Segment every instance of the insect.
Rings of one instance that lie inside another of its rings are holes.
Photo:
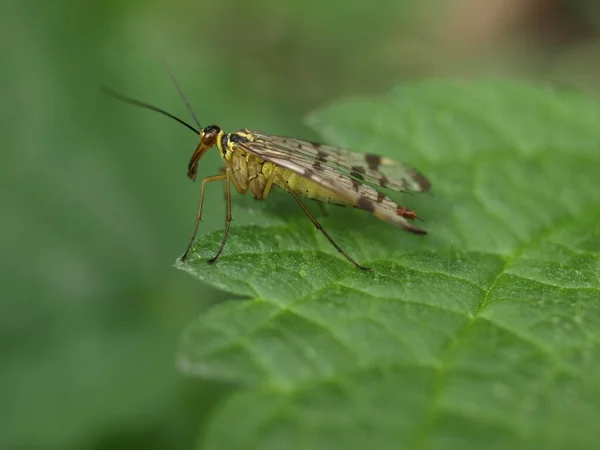
[[[173,74],[165,64],[166,69],[188,109],[197,127],[197,129],[177,117],[155,106],[124,96],[106,88],[105,92],[118,100],[157,112],[173,119],[195,132],[200,141],[189,161],[187,175],[192,181],[196,179],[199,161],[208,150],[216,145],[225,166],[219,174],[206,177],[202,180],[200,198],[192,235],[181,260],[185,261],[189,255],[196,236],[201,219],[206,184],[218,181],[225,182],[226,215],[224,235],[217,252],[208,262],[215,263],[223,251],[229,234],[231,219],[231,183],[240,194],[245,194],[249,191],[256,200],[266,200],[274,186],[289,192],[316,227],[341,255],[361,270],[371,270],[356,261],[339,246],[304,204],[301,197],[312,199],[324,203],[355,207],[364,210],[389,223],[416,234],[426,234],[426,231],[414,225],[411,221],[419,218],[415,212],[400,206],[389,197],[365,183],[369,183],[395,191],[426,192],[430,187],[429,181],[415,169],[387,158],[372,154],[355,153],[350,150],[294,138],[272,135],[244,129],[231,133],[226,133],[217,125],[201,126]]]

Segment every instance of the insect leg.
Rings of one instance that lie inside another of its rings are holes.
[[[225,175],[226,179],[225,184],[226,214],[225,225],[225,229],[223,238],[219,248],[215,256],[207,261],[207,262],[212,264],[217,261],[223,250],[228,237],[231,222],[232,218],[231,213],[231,194],[230,190],[231,180],[230,173],[231,169],[226,167],[225,171]]]
[[[267,180],[264,188],[262,194],[261,200],[266,200],[270,194],[272,187],[276,177],[282,180],[287,187],[287,183],[280,174],[277,173],[277,168],[275,168]]]
[[[323,203],[319,201],[318,203],[322,216],[326,217],[327,215],[328,217],[328,213]]]
[[[327,239],[334,247],[334,248],[359,269],[369,271],[370,268],[363,266],[359,264],[343,250],[341,248],[326,231],[322,226],[311,213],[304,203],[303,203],[298,194],[293,191],[288,185],[284,178],[278,173],[274,171],[271,176],[278,177],[282,182],[282,184],[285,188],[294,198],[315,226]]]
[[[207,177],[202,180],[201,191],[197,215],[192,235],[189,243],[184,253],[181,257],[181,261],[185,261],[187,258],[194,242],[198,229],[200,221],[201,222],[203,203],[204,199],[205,187],[207,183],[221,180],[228,179],[228,173],[223,174]]]

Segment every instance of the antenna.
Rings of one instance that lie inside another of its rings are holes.
[[[164,115],[173,119],[193,131],[197,136],[201,133],[197,130],[192,126],[181,119],[159,108],[144,102],[136,100],[118,93],[111,89],[107,87],[103,86],[101,89],[103,93],[120,101],[154,111]]]
[[[182,89],[169,67],[166,62],[160,54],[156,54],[159,60],[167,72],[172,81],[176,88],[181,98],[185,104],[193,119],[193,120],[199,129],[203,129],[199,122],[193,110]]]

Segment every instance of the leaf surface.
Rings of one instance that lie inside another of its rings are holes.
[[[310,123],[328,143],[383,155],[415,165],[432,180],[431,194],[394,196],[399,202],[423,216],[429,235],[422,237],[405,233],[358,210],[334,208],[320,221],[347,253],[374,270],[368,274],[357,270],[341,257],[301,214],[292,198],[280,194],[271,205],[248,203],[256,213],[253,224],[234,226],[222,259],[212,266],[205,263],[220,244],[220,232],[201,237],[189,262],[177,266],[211,285],[248,298],[221,303],[194,320],[182,335],[178,358],[180,369],[191,376],[232,382],[240,386],[216,411],[202,441],[203,448],[254,449],[363,449],[598,448],[600,411],[600,104],[577,93],[521,83],[496,80],[472,83],[433,81],[402,85],[383,98],[345,100],[311,116]]]

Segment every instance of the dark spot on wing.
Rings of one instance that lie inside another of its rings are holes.
[[[371,154],[366,154],[365,156],[365,160],[370,170],[378,170],[379,167],[381,163],[381,157],[377,155]]]
[[[385,175],[382,175],[380,179],[379,180],[379,185],[384,188],[387,187],[388,179]]]
[[[362,196],[359,199],[357,204],[358,208],[365,210],[369,212],[373,212],[375,209],[375,207],[372,201],[366,197]]]
[[[350,172],[350,175],[355,178],[359,180],[364,181],[364,175],[363,177],[364,170],[363,172],[359,171],[354,171],[354,170]]]
[[[306,178],[316,181],[317,177],[316,177],[314,172],[303,168],[301,168],[298,172],[299,175]]]
[[[413,178],[417,183],[420,187],[423,192],[427,191],[430,189],[431,185],[430,181],[420,173],[416,171],[412,174]]]
[[[354,179],[351,179],[352,184],[355,191],[358,192],[359,192],[360,186],[362,185],[361,182],[358,181]]]
[[[320,151],[318,151],[315,158],[317,162],[324,163],[327,161],[328,157],[329,156],[325,153]]]
[[[363,174],[365,174],[365,170],[363,167],[359,166],[352,166],[351,169],[350,175],[355,178],[359,180],[364,181],[364,177]]]
[[[377,194],[377,203],[382,203],[385,197],[385,194],[381,192],[378,191]]]

